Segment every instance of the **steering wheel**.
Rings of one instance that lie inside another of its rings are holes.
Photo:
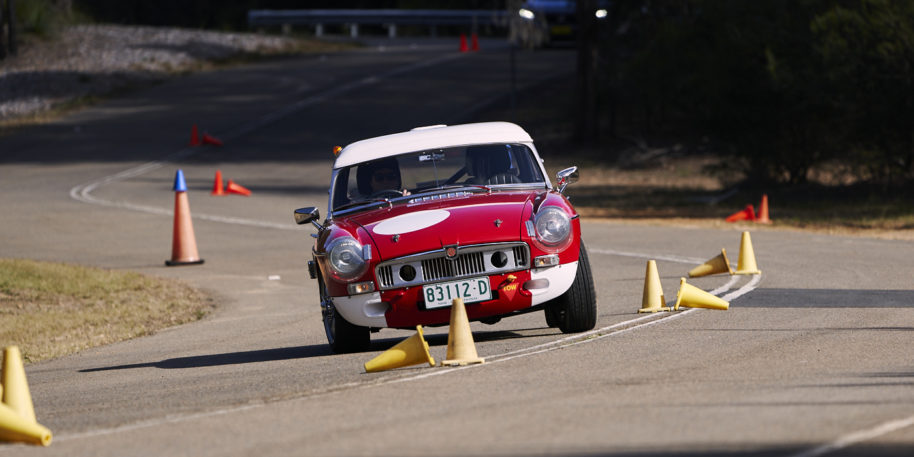
[[[403,193],[401,191],[392,189],[385,189],[372,193],[368,198],[376,199],[398,197],[403,196]]]

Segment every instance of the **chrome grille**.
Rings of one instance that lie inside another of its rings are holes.
[[[393,284],[394,280],[393,279],[393,268],[389,265],[388,265],[377,268],[377,277],[380,284]]]
[[[528,265],[527,254],[527,246],[515,246],[513,249],[515,261],[517,265],[521,265],[526,267]]]
[[[529,247],[524,242],[513,242],[466,246],[459,247],[456,258],[448,259],[443,250],[432,251],[381,262],[375,269],[377,279],[381,290],[399,287],[411,286],[475,276],[497,274],[529,268]],[[491,256],[497,252],[502,252],[510,259],[504,267],[495,267],[491,261]],[[416,271],[415,278],[407,281],[400,276],[400,268],[411,265]]]
[[[449,277],[454,276],[450,263],[447,259],[443,257],[425,260],[421,262],[422,268],[422,276],[426,281],[439,279],[443,277]]]
[[[445,257],[441,257],[423,260],[421,263],[422,267],[422,276],[425,281],[429,282],[436,281],[447,278],[473,275],[480,274],[485,272],[485,265],[482,252],[474,252],[460,255],[454,260],[449,260]]]

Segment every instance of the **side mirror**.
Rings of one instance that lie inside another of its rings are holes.
[[[573,183],[577,182],[579,178],[578,168],[575,166],[573,166],[562,170],[558,172],[556,176],[557,184],[556,184],[558,192],[563,192],[566,186]]]
[[[315,221],[320,218],[319,211],[316,207],[307,207],[294,210],[294,219],[296,223],[300,225]]]

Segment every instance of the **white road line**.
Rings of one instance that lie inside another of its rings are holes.
[[[731,301],[755,289],[760,281],[761,279],[761,274],[753,275],[752,279],[745,285],[739,289],[733,292],[722,297],[721,298],[726,301]]]
[[[547,352],[558,349],[596,341],[607,337],[621,334],[661,323],[666,323],[697,311],[699,309],[689,309],[681,312],[649,314],[601,328],[578,334],[573,335],[543,344],[486,357],[487,363],[478,365],[470,365],[432,372],[386,380],[381,380],[377,385],[405,382],[438,376],[462,370],[475,368]],[[754,289],[760,281],[762,275],[755,275],[747,284],[724,298],[729,301],[745,294]],[[728,282],[710,293],[718,295],[729,290],[740,278],[734,274]],[[596,248],[589,248],[587,253],[593,253],[611,255],[621,255],[618,251]],[[626,252],[624,256],[652,259],[663,257],[649,254]],[[691,259],[679,257],[666,256],[668,261],[690,264],[695,262]],[[359,387],[371,387],[369,385]]]
[[[532,347],[508,352],[489,357],[489,364],[466,366],[403,377],[383,379],[360,383],[351,383],[303,397],[297,400],[308,399],[337,392],[349,388],[365,388],[412,381],[539,354],[570,346],[596,341],[601,339],[680,318],[695,311],[691,309],[673,314],[654,314],[642,316],[605,327]],[[87,203],[161,215],[172,215],[173,211],[161,208],[103,199],[93,196],[92,192],[100,187],[144,174],[163,167],[166,163],[193,155],[196,151],[185,148],[159,161],[151,162],[74,187],[70,191],[71,198]],[[374,77],[369,77],[302,100],[232,131],[230,135],[220,135],[227,140],[239,137],[277,121],[306,107],[363,87],[377,83],[386,78],[454,59],[460,55],[449,55],[405,67]],[[254,404],[194,414],[174,416],[111,428],[57,437],[57,442],[104,435],[243,411],[264,406],[269,403]],[[202,214],[197,214],[194,218],[223,223],[289,230],[298,230],[297,226],[276,224],[257,220]],[[663,256],[603,249],[590,249],[591,253],[661,260],[688,264],[703,263],[704,259],[673,256]],[[723,298],[728,301],[751,291],[759,282],[761,276],[756,276],[751,282]],[[728,283],[712,292],[716,296],[730,289],[737,279],[733,276]]]
[[[173,210],[158,207],[136,204],[124,201],[104,200],[91,195],[91,191],[102,185],[113,182],[104,178],[88,185],[74,187],[70,192],[71,197],[82,202],[152,214],[169,216],[173,216]],[[198,213],[191,216],[196,219],[231,224],[285,230],[303,230],[300,226],[291,223],[287,224],[282,224],[250,219]],[[136,169],[142,169],[141,174],[163,166],[164,162],[144,164]]]
[[[191,420],[216,416],[234,413],[258,408],[266,405],[266,403],[254,403],[241,406],[199,413],[193,413],[185,415],[179,415],[169,416],[159,419],[148,420],[105,429],[100,429],[66,435],[54,436],[52,440],[56,443],[64,441],[95,437],[136,430],[162,425],[185,422]],[[0,454],[5,450],[0,447]]]
[[[499,355],[486,357],[486,363],[481,364],[461,366],[405,377],[386,380],[383,384],[391,384],[411,381],[444,375],[467,369],[479,368],[524,357],[550,352],[557,349],[593,342],[611,336],[617,335],[656,324],[662,321],[667,322],[697,310],[695,308],[674,314],[668,314],[641,324],[593,337],[583,337],[576,335],[580,340],[561,345],[549,343],[519,351],[514,351]],[[644,320],[644,318],[638,318],[623,322],[604,328],[606,329],[622,327],[633,322]],[[543,347],[533,352],[520,352],[536,348]],[[507,357],[503,357],[510,354],[515,354]],[[644,317],[656,317],[654,315]],[[590,331],[591,334],[598,331]]]
[[[592,252],[602,254],[628,257],[641,258],[651,260],[660,260],[667,261],[690,264],[703,264],[708,259],[701,259],[689,257],[658,255],[620,251],[609,249],[588,249],[588,252]]]
[[[604,332],[636,323],[641,321],[648,320],[660,316],[660,314],[649,314],[618,323],[605,327],[576,334],[556,340],[551,342],[528,348],[505,353],[498,356],[505,356],[536,349],[544,347],[555,346],[561,345],[569,341],[585,338],[591,335],[599,334]]]
[[[285,401],[306,401],[350,389],[362,389],[414,381],[458,372],[468,369],[480,368],[507,361],[540,354],[568,347],[592,342],[662,323],[667,323],[698,311],[698,309],[689,309],[681,312],[648,314],[600,328],[531,347],[507,352],[486,357],[488,363],[450,368],[438,368],[434,370],[414,375],[389,377],[362,382],[352,382],[313,392],[302,397]],[[110,428],[54,437],[58,442],[118,433],[162,425],[174,424],[192,420],[234,413],[267,406],[276,402],[261,402],[234,407],[184,415],[176,415]],[[756,287],[762,276],[756,275],[746,285],[726,296],[732,299],[747,293]],[[713,291],[716,296],[730,289],[740,277],[734,276],[726,284]],[[617,251],[602,249],[588,249],[592,253],[615,255]],[[636,253],[625,253],[630,256],[655,259],[660,256]],[[678,258],[673,262],[694,263],[691,259]]]
[[[730,280],[725,284],[709,292],[710,294],[718,296],[723,293],[729,291],[736,282],[738,281],[739,277],[732,274]],[[723,298],[723,299],[731,302],[732,298]]]
[[[876,438],[914,425],[914,415],[909,417],[897,420],[889,421],[872,428],[847,434],[830,443],[790,456],[791,457],[816,457],[838,451],[856,444]]]
[[[488,357],[485,364],[470,365],[450,368],[437,368],[432,371],[410,376],[377,379],[372,381],[348,383],[312,393],[306,396],[287,401],[306,401],[350,389],[363,389],[414,381],[455,373],[463,370],[484,367],[519,358],[545,353],[558,349],[591,342],[607,337],[624,333],[681,317],[698,310],[690,309],[682,312],[661,317],[654,315],[644,316],[596,330],[519,351],[513,351]],[[55,436],[55,443],[132,431],[161,425],[165,425],[245,411],[267,406],[276,402],[260,402],[235,407],[184,415],[176,415],[104,429],[100,429],[67,435]],[[651,318],[656,318],[645,323],[589,338],[584,336],[621,327]],[[566,344],[562,343],[575,338],[581,339]],[[533,352],[518,352],[536,350]],[[0,454],[5,449],[0,448]]]
[[[346,93],[378,83],[389,78],[456,59],[464,55],[454,53],[404,66],[381,74],[345,84],[298,101],[279,110],[218,135],[226,141],[237,138],[264,127],[312,105],[321,103]],[[173,215],[173,211],[169,209],[104,199],[92,195],[92,192],[101,187],[141,175],[162,168],[165,164],[194,155],[198,151],[190,148],[184,148],[160,160],[147,163],[73,187],[69,193],[71,198],[85,203],[159,215]],[[223,223],[286,230],[300,230],[301,228],[292,224],[279,224],[249,219],[203,214],[193,214],[193,218]]]
[[[703,264],[705,260],[687,257],[659,255],[639,253],[596,248],[597,249],[588,249],[588,253],[593,253],[646,259],[653,260],[661,260],[673,262],[692,264]],[[740,289],[721,298],[727,301],[731,301],[755,289],[762,275],[754,275],[753,279]],[[734,284],[738,281],[739,275],[731,275],[731,279],[725,284],[709,292],[713,295],[719,295],[731,289]]]

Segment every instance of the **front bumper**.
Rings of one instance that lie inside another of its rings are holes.
[[[509,273],[488,275],[493,296],[492,300],[466,305],[469,320],[508,315],[540,305],[563,294],[572,286],[577,270],[577,261],[551,267],[517,271]],[[410,286],[351,296],[340,296],[332,298],[335,307],[346,320],[355,325],[376,328],[409,328],[418,325],[446,325],[450,318],[450,307],[425,310],[422,295],[422,286]]]

